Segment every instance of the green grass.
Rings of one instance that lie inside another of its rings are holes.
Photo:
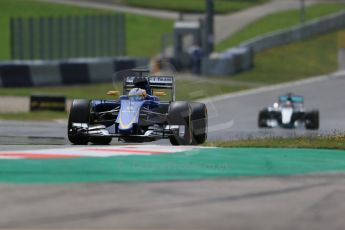
[[[311,148],[316,149],[314,148],[325,149],[338,149],[345,150],[345,134],[339,134],[337,135],[322,136],[312,137],[306,137],[284,138],[278,137],[259,139],[255,139],[227,141],[209,142],[205,145],[219,147],[231,147],[235,148],[240,147],[259,147],[266,148],[264,147],[273,148]]]
[[[300,24],[300,10],[290,10],[272,14],[264,17],[252,23],[233,35],[229,38],[217,44],[216,49],[218,51],[222,51],[233,46],[237,45],[242,42],[267,33],[287,28],[296,25]],[[306,19],[307,21],[333,13],[345,10],[345,4],[319,4],[307,8],[306,13]]]
[[[338,50],[337,45],[337,31],[319,36],[315,38],[266,50],[257,54],[255,58],[255,66],[252,70],[235,75],[232,79],[251,82],[251,83],[255,82],[263,84],[271,84],[297,80],[333,72],[337,69],[337,54]]]
[[[255,67],[250,71],[235,75],[231,80],[241,82],[258,83],[258,85],[279,83],[280,82],[291,81],[326,73],[334,71],[337,66],[337,58],[336,33],[330,33],[315,38],[300,42],[270,49],[256,55],[255,60]],[[171,29],[172,23],[173,22],[132,15],[127,15],[127,37],[128,53],[132,55],[145,55],[145,53],[156,53],[155,49],[159,49],[159,36],[154,33],[162,33]],[[101,11],[98,11],[67,6],[39,3],[27,0],[2,0],[0,3],[0,28],[7,28],[5,21],[11,16],[24,15],[22,16],[43,15],[94,14]],[[5,95],[28,96],[32,94],[64,95],[69,98],[108,99],[111,97],[104,95],[109,90],[114,89],[111,83],[106,84],[82,85],[71,86],[25,88],[0,88],[0,95]],[[212,84],[208,81],[177,80],[177,100],[194,100],[199,98],[223,94],[249,88],[248,86],[242,85],[223,84],[224,78],[220,81],[215,80]],[[48,119],[54,119],[65,117],[65,114],[56,114],[57,116],[43,112],[39,115],[36,113],[9,114],[1,114],[0,119],[22,119],[32,119],[48,117]],[[3,43],[9,39],[6,34],[6,29],[4,33],[0,33],[0,59],[4,57],[4,53],[9,52],[8,47]],[[335,10],[335,5],[326,4],[324,10],[315,6],[314,15],[320,15],[329,9]],[[311,15],[311,10],[308,10],[308,15]],[[155,27],[151,28],[154,21]],[[116,89],[121,89],[119,84]]]
[[[43,87],[30,87],[8,88],[0,88],[0,96],[29,96],[33,94],[52,95],[60,95],[65,96],[70,99],[78,98],[93,99],[111,99],[112,97],[105,94],[110,90],[118,90],[122,92],[122,85],[123,84],[119,83],[114,86],[110,83],[104,83],[100,84],[84,85],[65,86]],[[176,85],[176,94],[177,100],[194,100],[208,96],[212,96],[236,91],[246,89],[249,87],[238,85],[225,84],[221,83],[207,81],[177,80]]]
[[[80,85],[67,86],[33,87],[18,87],[0,88],[0,96],[29,96],[34,94],[41,95],[56,95],[65,96],[70,99],[77,98],[83,98],[87,99],[96,98],[102,99],[111,98],[105,94],[110,90],[114,90],[114,89],[111,83],[101,83],[103,84]]]
[[[39,2],[31,0],[0,0],[0,26],[1,30],[0,35],[0,60],[6,60],[10,58],[10,50],[9,19],[12,17],[28,17],[51,16],[86,15],[93,15],[105,13],[113,13],[109,11],[69,6],[65,5]],[[127,54],[133,56],[153,56],[160,52],[160,40],[162,35],[171,31],[173,25],[173,21],[167,20],[163,20],[155,18],[130,14],[126,14],[126,36]]]
[[[250,85],[232,84],[230,82],[247,82],[251,84],[256,83],[259,85],[272,84],[282,82],[291,81],[326,73],[336,70],[337,66],[337,48],[336,43],[337,33],[333,32],[312,39],[267,50],[258,54],[255,59],[255,68],[247,72],[235,75],[229,79],[229,84],[227,84],[226,78],[205,80],[201,78],[200,81],[190,80],[177,80],[176,93],[178,100],[193,100],[204,97],[213,96],[245,89],[250,88]],[[21,88],[0,88],[0,95],[6,95],[27,96],[33,94],[45,94],[64,95],[70,98],[99,98],[110,99],[104,94],[109,90],[114,90],[113,86],[110,82],[106,84],[84,85],[52,87],[39,87],[33,88],[29,87]],[[121,91],[121,87],[119,84],[116,89]]]
[[[29,96],[33,94],[50,95],[63,95],[70,99],[82,98],[89,99],[113,99],[114,97],[105,95],[108,90],[120,90],[122,93],[122,84],[118,84],[114,86],[110,83],[105,83],[103,84],[83,85],[67,86],[45,87],[40,87],[4,88],[0,88],[0,96],[7,96],[11,95],[22,96]],[[213,82],[202,80],[198,81],[184,80],[177,80],[176,85],[176,100],[197,100],[197,99],[241,90],[249,88],[248,86],[242,85],[222,84],[222,82],[212,81]],[[34,112],[12,113],[0,113],[0,119],[7,120],[46,120],[67,119],[69,114],[63,112],[45,111],[36,111]],[[162,98],[163,101],[165,98]]]
[[[34,111],[36,112],[32,112],[12,113],[0,113],[0,120],[12,120],[31,121],[50,121],[60,119],[66,119],[68,118],[68,114],[67,112],[47,111]]]
[[[121,0],[120,2],[127,5],[131,6],[147,8],[161,9],[168,10],[184,12],[200,13],[205,11],[205,0],[146,0]],[[268,1],[269,0],[214,0],[215,13],[229,13],[242,10]]]
[[[159,19],[150,17],[140,16],[132,14],[126,14],[126,40],[127,56],[145,56],[152,57],[156,55],[161,52],[161,39],[164,34],[171,33],[173,28],[173,21],[169,20]]]

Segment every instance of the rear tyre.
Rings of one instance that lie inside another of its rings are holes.
[[[207,137],[208,121],[207,108],[205,104],[196,102],[191,102],[190,105],[192,110],[193,136],[192,144],[196,145],[201,144],[202,144],[206,141]]]
[[[268,117],[268,111],[266,110],[262,110],[259,112],[258,119],[258,127],[261,128],[266,128],[268,127],[267,123]]]
[[[319,111],[315,110],[312,111],[306,114],[305,123],[306,130],[307,129],[311,130],[315,130],[319,129]]]
[[[87,145],[89,140],[90,139],[86,136],[80,133],[73,131],[72,127],[72,123],[84,123],[89,124],[90,114],[90,101],[88,100],[76,99],[78,100],[73,100],[68,121],[68,138],[70,142],[76,145]]]
[[[174,132],[169,138],[171,144],[174,145],[191,145],[192,143],[193,137],[192,116],[192,110],[190,104],[187,102],[172,102],[169,107],[168,112],[167,120],[169,125],[180,126],[181,128],[184,127],[184,131],[182,135],[178,132]]]

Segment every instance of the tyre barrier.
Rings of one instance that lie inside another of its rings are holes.
[[[90,83],[90,79],[89,72],[88,64],[86,63],[80,62],[82,63],[74,62],[68,62],[66,63],[61,63],[60,66],[60,72],[62,80],[63,85],[64,85],[85,84]]]
[[[149,62],[149,58],[116,57],[118,58],[83,59],[76,59],[56,61],[8,61],[0,62],[0,86],[5,87],[20,87],[43,86],[69,85],[78,84],[100,83],[105,82],[112,82],[113,73],[116,72],[142,66],[147,66]]]
[[[9,64],[5,64],[5,65],[0,66],[0,70],[1,82],[3,86],[14,86],[18,87],[33,86],[32,78],[29,66],[24,64],[19,64],[13,65]]]

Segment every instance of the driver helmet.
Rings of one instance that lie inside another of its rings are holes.
[[[139,88],[134,88],[130,90],[128,96],[130,100],[137,101],[141,101],[145,99],[146,95],[147,95],[146,90]]]
[[[291,100],[287,100],[285,103],[285,106],[291,107],[292,105],[292,101]]]
[[[151,95],[152,94],[152,90],[149,83],[148,79],[144,77],[135,77],[133,81],[134,87],[136,88],[140,88],[145,90],[147,94]]]
[[[293,94],[292,93],[288,93],[287,96],[287,100],[291,102],[294,100],[291,98],[293,98]]]

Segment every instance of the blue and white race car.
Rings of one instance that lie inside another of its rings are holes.
[[[172,145],[192,145],[201,144],[205,142],[207,138],[207,109],[205,104],[197,102],[175,101],[175,81],[173,76],[159,75],[151,75],[149,70],[135,69],[130,71],[126,71],[123,80],[123,95],[114,100],[88,100],[78,99],[73,101],[70,111],[68,126],[68,137],[70,142],[74,144],[86,145],[90,142],[94,144],[109,144],[115,136],[119,141],[130,142],[141,142],[152,141],[164,138],[168,138]],[[119,95],[119,91],[109,91],[107,95]],[[168,97],[168,100],[161,100],[160,97]]]
[[[279,96],[278,101],[273,104],[273,106],[262,109],[259,113],[258,120],[258,128],[272,128],[278,126],[284,128],[296,128],[304,125],[306,129],[310,129],[315,130],[319,128],[319,111],[317,110],[306,111],[304,107],[304,97],[296,95],[289,93],[285,95]]]

